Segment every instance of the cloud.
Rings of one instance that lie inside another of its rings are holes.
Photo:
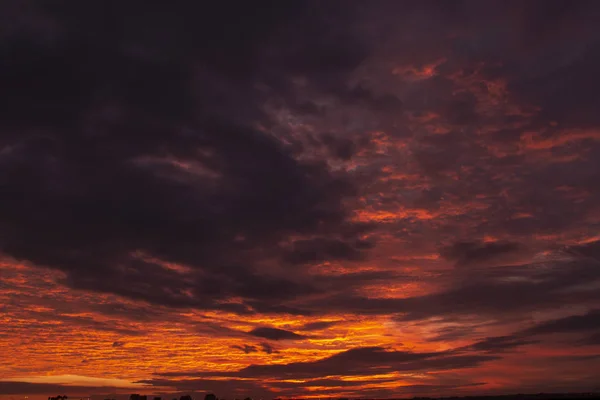
[[[560,333],[571,333],[584,334],[589,332],[599,331],[599,332],[579,340],[577,343],[591,345],[596,343],[595,338],[600,332],[600,313],[596,310],[590,310],[586,314],[580,315],[573,315],[557,319],[550,320],[538,323],[528,328],[518,331],[511,335],[488,337],[463,348],[465,350],[471,350],[479,352],[492,353],[502,353],[523,346],[534,344],[538,344],[541,342],[540,335]]]
[[[262,351],[267,354],[271,354],[275,352],[278,352],[268,343],[264,342],[260,344]]]
[[[380,347],[363,347],[350,349],[315,361],[297,362],[278,364],[267,364],[251,365],[236,371],[222,372],[208,371],[161,372],[155,375],[162,377],[200,377],[204,378],[215,376],[222,377],[226,376],[235,379],[261,379],[282,380],[299,379],[306,380],[321,379],[325,376],[368,376],[374,374],[386,374],[396,372],[437,371],[452,370],[475,367],[483,363],[500,359],[495,355],[468,354],[460,351],[432,352],[419,352],[391,350]],[[276,382],[275,386],[282,386]]]
[[[315,239],[298,241],[294,242],[291,250],[285,255],[285,259],[293,264],[313,264],[331,259],[342,260],[357,261],[364,258],[364,250],[372,247],[372,244],[361,240],[350,243],[339,240],[324,239]]]
[[[265,342],[261,342],[260,344],[254,345],[245,344],[241,345],[236,345],[230,346],[235,349],[240,350],[246,354],[261,352],[267,354],[272,354],[277,352],[269,343]],[[279,339],[272,339],[275,340],[281,340]]]
[[[589,331],[600,330],[600,310],[592,310],[582,315],[574,315],[558,319],[543,322],[525,330],[526,333],[533,335],[559,333],[581,333]]]
[[[72,395],[76,394],[83,395],[87,395],[94,392],[96,393],[104,391],[114,390],[114,388],[106,387],[75,386],[47,383],[35,383],[15,381],[0,381],[0,393],[4,395],[30,395],[34,394],[45,395],[49,393],[58,393]]]
[[[341,321],[317,321],[313,322],[310,322],[303,325],[299,328],[299,330],[304,331],[315,331],[328,329],[328,328],[333,326],[339,323]]]
[[[471,345],[466,347],[466,349],[488,353],[501,353],[515,349],[515,348],[527,345],[539,343],[540,341],[529,339],[525,336],[524,337],[518,334],[512,335],[490,337],[486,338]]]
[[[332,375],[367,375],[375,373],[383,373],[400,371],[438,370],[468,368],[473,367],[485,362],[498,359],[494,356],[484,355],[463,355],[447,353],[416,353],[405,351],[390,351],[380,347],[364,347],[351,349],[313,362],[299,362],[276,365],[252,365],[231,374],[233,376],[252,378],[268,377],[282,379],[296,379],[315,378]]]
[[[240,346],[242,345],[235,345],[231,347],[237,349],[238,349],[245,353],[246,354],[248,354],[259,351],[258,350],[256,346],[255,346],[244,344],[246,345]]]
[[[542,354],[582,354],[598,343],[597,310],[599,299],[600,142],[599,95],[594,85],[600,60],[599,5],[593,2],[452,2],[289,3],[269,2],[268,6],[179,3],[159,6],[138,0],[104,5],[1,1],[0,64],[0,310],[11,321],[0,328],[0,338],[8,342],[8,375],[64,373],[73,366],[97,375],[134,374],[134,378],[184,391],[199,386],[207,390],[263,393],[271,387],[281,396],[392,397],[412,393],[460,393],[494,375],[497,379],[476,390],[493,391],[502,388],[586,387],[592,381],[586,359],[550,364]],[[193,373],[174,370],[192,365],[215,370]],[[127,358],[144,356],[134,372]],[[163,375],[148,379],[158,364]],[[307,390],[292,380],[306,380]]]
[[[415,321],[432,317],[455,318],[462,316],[477,315],[482,317],[499,318],[509,317],[536,310],[597,300],[599,296],[593,285],[600,281],[600,273],[594,262],[580,258],[558,258],[552,260],[527,264],[489,268],[480,268],[465,274],[453,274],[441,289],[427,294],[403,298],[394,298],[370,297],[351,291],[336,293],[321,299],[307,301],[305,307],[338,311],[346,310],[362,314],[395,314],[400,321]]]
[[[582,341],[582,344],[586,345],[590,345],[594,346],[596,345],[600,345],[600,333],[596,333],[586,338]]]
[[[274,259],[290,265],[322,260],[362,259],[369,246],[359,238],[342,200],[355,194],[352,182],[341,172],[332,172],[322,163],[296,157],[291,146],[256,127],[277,125],[262,107],[270,97],[294,98],[293,77],[311,74],[316,90],[337,95],[338,87],[366,55],[360,39],[351,30],[339,38],[329,34],[327,24],[311,17],[307,7],[276,5],[249,24],[230,15],[227,8],[213,5],[210,12],[192,5],[173,6],[175,21],[154,8],[141,16],[133,5],[120,5],[104,18],[103,11],[68,7],[48,8],[40,4],[38,11],[58,26],[53,44],[45,43],[31,30],[21,40],[5,38],[16,51],[2,67],[3,76],[10,76],[0,101],[3,106],[0,143],[5,151],[0,159],[4,173],[0,183],[7,189],[1,213],[0,247],[3,253],[17,260],[65,272],[64,284],[77,289],[111,293],[159,305],[230,311],[238,313],[265,312],[295,313],[294,308],[274,305],[315,291],[314,287],[270,273],[256,273],[258,268]],[[284,28],[289,23],[311,27],[300,35]],[[297,237],[293,249],[280,248],[281,239]],[[233,31],[214,21],[226,17],[237,27]],[[229,50],[215,49],[215,37]],[[255,89],[257,84],[268,87],[269,95]],[[22,193],[28,200],[23,202],[11,194]],[[227,302],[232,297],[242,297],[242,303]],[[122,37],[108,33],[123,28]],[[309,46],[306,37],[319,37]],[[173,264],[185,267],[178,270],[166,267]],[[200,50],[200,58],[189,56]],[[238,58],[245,59],[242,70]],[[271,50],[265,55],[265,42]]]
[[[458,242],[441,250],[440,254],[445,258],[452,261],[455,261],[457,266],[466,266],[471,264],[489,261],[495,258],[518,251],[520,247],[518,243],[504,243],[492,242],[488,243],[474,242]]]
[[[283,340],[303,340],[307,339],[307,336],[302,335],[289,331],[281,329],[268,327],[258,327],[249,332],[250,335],[276,341]]]
[[[600,261],[600,239],[599,241],[595,241],[588,243],[580,245],[570,246],[565,249],[567,251],[575,255],[580,256],[586,257],[590,259]]]
[[[135,329],[118,321],[104,321],[91,316],[87,316],[63,314],[55,311],[34,311],[29,313],[31,318],[39,322],[44,322],[48,324],[72,326],[94,330],[115,333],[127,336],[142,336],[146,333],[143,330]]]

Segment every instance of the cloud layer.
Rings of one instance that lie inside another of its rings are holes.
[[[53,394],[57,391],[124,394],[131,390],[164,393],[215,391],[222,396],[344,396],[377,397],[598,389],[600,284],[600,125],[597,69],[600,65],[600,7],[594,2],[543,1],[375,2],[278,2],[199,4],[190,2],[162,5],[139,1],[74,4],[68,2],[5,1],[0,6],[0,342],[6,343],[0,370],[0,396]],[[122,379],[133,386],[109,388],[96,384],[94,378]],[[39,381],[32,377],[76,376],[71,382]]]

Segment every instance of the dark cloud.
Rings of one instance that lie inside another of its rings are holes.
[[[249,353],[257,352],[258,350],[256,346],[250,345],[244,344],[246,345],[236,345],[232,346],[232,348],[241,350],[243,352],[246,354],[251,354]]]
[[[596,345],[600,345],[600,332],[598,333],[596,333],[586,338],[582,341],[582,344],[586,345],[590,345],[594,346]]]
[[[395,95],[388,93],[381,95],[376,95],[370,90],[360,85],[352,87],[341,87],[337,89],[338,96],[346,103],[353,104],[357,104],[361,106],[370,107],[378,111],[399,112],[401,111],[402,101]]]
[[[125,318],[134,321],[143,321],[148,322],[158,320],[164,320],[168,318],[168,313],[164,310],[160,310],[155,307],[150,307],[146,305],[127,304],[119,302],[105,302],[107,303],[91,304],[90,307],[91,311],[97,312],[111,317],[120,318]]]
[[[474,332],[474,328],[466,324],[461,326],[451,326],[440,328],[435,331],[436,336],[435,336],[428,340],[435,341],[450,341],[458,339],[462,339],[469,336]]]
[[[516,93],[532,103],[541,105],[542,109],[541,117],[556,121],[565,126],[572,127],[594,126],[599,121],[591,114],[591,109],[599,104],[600,99],[597,93],[589,88],[588,83],[596,79],[594,71],[600,64],[600,49],[598,43],[598,33],[591,33],[589,23],[594,19],[600,17],[599,8],[595,5],[587,10],[588,14],[585,22],[579,20],[580,27],[575,35],[583,41],[577,48],[562,48],[557,55],[551,58],[550,52],[552,52],[551,43],[547,43],[536,51],[527,62],[534,68],[534,73],[524,74],[514,74],[509,76],[511,87]],[[547,64],[542,64],[543,57],[547,60]]]
[[[582,315],[574,315],[558,319],[551,320],[539,323],[529,328],[517,332],[511,335],[489,337],[463,348],[465,350],[470,350],[488,353],[501,353],[512,350],[518,347],[533,344],[537,344],[541,342],[539,336],[547,334],[561,333],[584,334],[590,332],[598,331],[599,332],[574,342],[585,345],[593,345],[597,343],[596,338],[600,332],[600,312],[597,310],[592,310]]]
[[[362,240],[357,240],[352,243],[336,239],[322,239],[314,239],[297,241],[293,243],[292,249],[285,255],[285,259],[292,264],[309,264],[321,262],[333,259],[336,260],[343,260],[356,261],[364,259],[364,250],[372,248],[373,244]]]
[[[416,353],[400,351],[389,351],[379,347],[353,349],[319,360],[311,362],[301,362],[279,365],[253,365],[240,370],[233,376],[258,378],[262,377],[276,377],[280,379],[286,379],[315,378],[332,375],[366,375],[374,373],[383,373],[397,371],[440,370],[466,368],[473,367],[483,362],[496,359],[496,356],[480,355],[463,355],[448,353]]]
[[[278,352],[268,343],[264,342],[260,344],[260,346],[262,351],[267,354],[271,354],[275,352]]]
[[[325,133],[320,136],[322,144],[328,148],[331,155],[332,155],[343,160],[349,160],[354,155],[357,150],[357,145],[351,140],[345,137],[337,137],[333,134]]]
[[[594,260],[600,261],[600,241],[595,241],[582,245],[570,246],[565,249],[568,252],[577,256],[582,256]]]
[[[125,344],[125,342],[119,341],[115,341],[114,343],[113,341],[112,347],[123,347]]]
[[[398,371],[442,370],[468,368],[474,367],[482,363],[498,359],[496,355],[478,355],[466,354],[456,351],[420,353],[405,351],[387,350],[381,347],[366,347],[347,350],[325,358],[314,361],[283,364],[251,365],[238,371],[228,372],[197,371],[177,372],[165,372],[156,374],[163,377],[224,376],[243,378],[305,379],[319,378],[332,375],[366,375],[376,373],[380,374]]]
[[[468,349],[488,353],[501,353],[509,351],[521,346],[538,343],[540,342],[526,337],[522,337],[519,335],[507,335],[505,336],[488,337],[471,345],[466,347]]]
[[[438,209],[442,194],[464,200],[498,191],[496,174],[522,172],[523,182],[574,181],[588,187],[594,176],[591,171],[583,178],[576,171],[512,170],[519,157],[496,159],[482,142],[472,139],[468,124],[493,124],[483,112],[478,90],[468,79],[505,79],[519,101],[536,98],[525,75],[553,75],[543,68],[558,68],[558,59],[524,73],[520,63],[531,62],[506,53],[514,36],[495,33],[472,17],[474,10],[461,4],[453,11],[428,5],[407,7],[406,14],[425,11],[441,24],[418,44],[424,50],[450,52],[450,58],[436,67],[437,75],[411,83],[415,89],[403,94],[385,93],[361,81],[350,83],[351,74],[374,52],[368,35],[352,23],[382,10],[375,6],[363,15],[354,7],[308,4],[274,4],[251,20],[229,15],[229,8],[215,5],[203,10],[193,5],[176,5],[168,12],[153,6],[140,15],[134,3],[123,5],[114,2],[104,9],[41,3],[30,11],[44,19],[53,33],[44,41],[39,31],[23,25],[4,38],[2,75],[9,78],[3,88],[2,151],[3,186],[0,247],[10,257],[66,271],[64,283],[80,289],[109,292],[166,306],[216,309],[245,315],[258,312],[308,315],[316,311],[293,303],[306,296],[345,289],[349,308],[371,312],[381,306],[390,312],[406,310],[408,304],[417,303],[415,314],[437,299],[457,303],[462,295],[478,312],[516,285],[463,285],[442,296],[394,302],[376,300],[368,306],[339,280],[330,284],[269,271],[264,265],[274,261],[287,267],[331,261],[362,261],[374,245],[352,221],[343,201],[358,194],[350,176],[302,155],[306,148],[265,133],[272,128],[287,138],[290,130],[262,106],[270,99],[280,106],[327,118],[317,98],[334,98],[339,104],[382,112],[425,116],[429,110],[437,113],[453,127],[447,134],[418,136],[410,152],[425,172],[437,176],[419,201]],[[487,210],[499,218],[488,218],[476,230],[533,231],[566,227],[589,211],[587,204],[568,208],[565,200],[539,194],[539,186],[507,186],[511,204],[500,199]],[[461,266],[483,263],[516,253],[522,248],[514,241],[484,243],[470,239],[442,249],[441,254]],[[332,157],[348,161],[361,150],[361,138],[332,131],[314,138]],[[493,13],[475,8],[496,21],[517,13],[523,21],[540,21],[520,6],[513,10],[496,4]],[[586,46],[574,54],[558,54],[573,64],[593,65],[595,46]],[[513,206],[542,210],[544,218],[512,220],[503,214]],[[588,12],[575,11],[554,19],[584,18],[583,31],[590,23]],[[461,179],[448,187],[438,177],[460,169]],[[440,33],[463,24],[466,31],[450,40]],[[429,63],[416,48],[407,53],[417,66]],[[190,271],[180,272],[165,267],[164,262],[185,265]],[[234,30],[225,30],[217,20],[231,17]],[[433,37],[442,37],[453,44],[439,49]],[[503,67],[494,67],[494,56],[508,61]],[[494,130],[492,135],[508,145],[512,142]],[[522,134],[504,129],[514,141]],[[481,36],[469,35],[475,27],[483,32]],[[244,10],[254,16],[256,9],[244,6]],[[436,94],[420,100],[423,92]],[[306,93],[318,94],[305,102]]]
[[[109,387],[79,386],[75,386],[46,383],[35,383],[15,381],[0,381],[0,392],[4,395],[46,395],[49,393],[60,393],[61,395],[66,394],[73,397],[77,395],[86,396],[92,393],[101,393],[116,389]]]
[[[600,271],[594,262],[581,258],[576,259],[553,259],[547,262],[489,268],[479,268],[464,274],[452,275],[452,280],[441,290],[424,295],[404,298],[373,298],[351,291],[336,293],[322,299],[306,301],[305,308],[338,311],[350,311],[362,314],[397,314],[400,321],[415,321],[432,317],[457,318],[463,316],[476,315],[497,318],[514,317],[532,311],[585,302],[598,300],[598,293],[587,285],[600,281]]]
[[[598,331],[599,332],[574,342],[584,345],[593,345],[597,343],[596,336],[600,335],[600,312],[597,310],[592,310],[582,315],[574,315],[558,319],[551,320],[539,323],[529,328],[518,331],[510,335],[489,337],[462,348],[462,350],[470,350],[478,352],[491,353],[502,353],[513,350],[519,347],[534,344],[539,344],[541,341],[539,335],[561,333],[584,334],[590,332]]]
[[[555,362],[570,362],[587,361],[591,361],[600,359],[600,354],[590,354],[586,355],[573,355],[559,356],[555,356],[547,357],[551,360]]]
[[[518,251],[520,247],[518,243],[506,243],[492,242],[488,243],[476,242],[459,242],[445,248],[440,251],[440,255],[449,260],[455,261],[457,266],[464,266],[476,263],[489,261],[495,258]]]
[[[527,329],[525,332],[532,335],[558,333],[581,333],[589,331],[600,330],[600,310],[592,310],[582,315],[574,315],[541,323]]]
[[[210,318],[206,320],[195,324],[193,328],[196,333],[203,336],[207,337],[211,337],[215,336],[222,337],[239,338],[241,339],[246,338],[247,333],[243,331],[230,328],[219,323],[211,321]]]
[[[307,323],[300,327],[299,330],[304,331],[314,331],[327,329],[339,323],[341,321],[315,321],[317,322],[313,322]]]
[[[259,337],[271,340],[302,340],[307,339],[307,336],[302,335],[289,331],[281,329],[268,327],[258,327],[247,333],[253,336]]]
[[[113,293],[170,307],[197,307],[235,312],[295,312],[293,307],[273,306],[291,298],[314,292],[314,287],[254,271],[259,265],[274,258],[297,265],[310,261],[363,258],[369,246],[357,237],[342,200],[355,190],[344,176],[330,171],[320,162],[298,161],[289,147],[256,127],[257,120],[266,128],[276,123],[261,108],[268,97],[293,98],[292,79],[308,75],[316,90],[336,95],[346,78],[367,53],[355,31],[331,31],[326,18],[336,8],[336,18],[352,20],[351,11],[339,13],[336,7],[320,6],[316,17],[311,10],[317,5],[266,2],[265,7],[245,7],[230,15],[229,7],[183,4],[167,8],[112,2],[104,7],[82,7],[65,3],[37,3],[36,12],[57,27],[52,42],[41,40],[39,31],[24,28],[2,39],[0,249],[8,256],[66,272],[65,284],[79,289]],[[282,237],[312,237],[298,241],[291,252],[279,247]],[[164,261],[191,268],[184,274],[164,267]],[[244,302],[233,304],[226,301],[232,296],[241,296]],[[301,33],[291,27],[304,25]],[[225,17],[232,30],[221,23]]]

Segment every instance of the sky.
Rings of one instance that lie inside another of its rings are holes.
[[[136,393],[171,395],[213,392],[220,397],[398,397],[600,390],[600,29],[599,1],[218,1],[51,1],[3,0],[0,4],[0,396],[1,400],[42,399],[52,395],[115,397]]]

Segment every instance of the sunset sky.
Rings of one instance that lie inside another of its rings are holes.
[[[53,396],[160,394],[170,399],[181,394],[214,392],[220,397],[398,397],[600,390],[600,1],[159,1],[133,0],[61,1],[1,0],[0,5],[0,400],[40,399]]]

